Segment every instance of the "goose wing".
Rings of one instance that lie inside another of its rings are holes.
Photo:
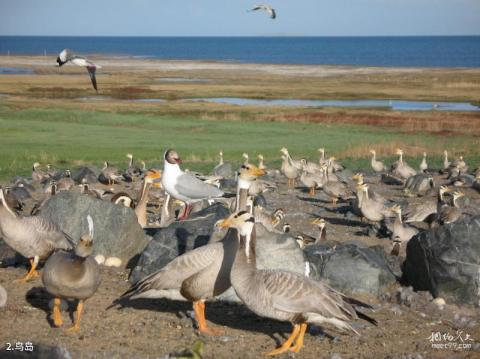
[[[22,223],[29,228],[30,228],[33,236],[37,241],[45,242],[53,249],[61,249],[68,250],[73,248],[73,242],[71,238],[62,231],[60,229],[56,224],[43,217],[39,216],[34,216],[30,217],[26,217],[22,218]]]
[[[179,289],[183,281],[188,278],[211,265],[215,260],[223,258],[223,243],[218,242],[199,247],[176,258],[161,269],[149,275],[138,282],[120,297],[130,297],[141,298],[141,294],[151,290],[170,289]]]
[[[195,200],[199,200],[209,198],[218,198],[223,196],[224,192],[214,186],[205,183],[199,179],[192,175],[187,173],[184,173],[177,177],[175,186],[176,190],[181,194],[191,199]]]
[[[272,300],[273,305],[275,309],[288,312],[294,314],[311,313],[315,313],[327,318],[336,318],[342,320],[347,320],[358,317],[353,307],[343,300],[342,295],[320,282],[308,278],[295,273],[280,271],[259,271],[262,281]]]

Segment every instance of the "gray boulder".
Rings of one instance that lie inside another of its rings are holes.
[[[143,250],[149,241],[141,227],[133,210],[120,205],[115,205],[110,202],[97,199],[90,196],[72,192],[61,192],[54,196],[42,207],[41,215],[59,225],[61,229],[69,235],[76,241],[83,235],[88,233],[87,215],[91,215],[94,223],[94,254],[100,254],[106,257],[117,257],[121,259],[124,267],[129,261]]]
[[[416,290],[429,290],[434,297],[443,297],[448,302],[454,302],[458,304],[469,304],[480,306],[480,215],[473,217],[466,217],[450,224],[421,233],[410,240],[407,246],[407,254],[403,269],[403,279]]]
[[[218,165],[213,169],[212,174],[216,176],[221,176],[225,178],[230,178],[234,176],[234,172],[231,164],[229,163],[225,163],[221,165]]]
[[[308,246],[303,250],[310,265],[311,272],[309,277],[324,281],[332,287],[348,295],[372,295],[378,297],[387,290],[389,286],[396,282],[396,278],[389,266],[386,259],[384,250],[381,246],[365,247],[358,246],[354,244],[341,244],[334,247],[326,245],[314,245]]]
[[[168,227],[158,230],[142,253],[130,276],[130,282],[134,283],[151,273],[160,269],[180,255],[197,247],[207,244],[214,230],[214,226],[215,222],[228,216],[230,211],[221,204],[217,203],[198,212],[191,214],[189,219],[172,223]]]
[[[88,167],[81,167],[72,172],[72,179],[77,183],[82,183],[82,180],[86,180],[85,181],[90,184],[95,183],[99,180],[97,180],[99,173],[100,172],[96,169],[92,169]]]

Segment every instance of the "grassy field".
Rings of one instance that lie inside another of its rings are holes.
[[[432,155],[430,165],[439,165],[441,152],[444,148],[467,155],[467,160],[478,165],[478,140],[472,139],[465,141],[466,136],[440,136],[424,134],[404,134],[389,128],[375,127],[362,125],[273,122],[250,120],[248,116],[240,121],[208,119],[193,116],[163,115],[144,113],[131,113],[127,114],[97,111],[61,109],[28,109],[18,110],[3,106],[0,110],[0,178],[4,180],[15,175],[30,173],[32,162],[50,163],[59,168],[72,168],[85,164],[101,165],[105,159],[122,168],[127,165],[126,153],[132,152],[138,160],[144,159],[148,166],[162,166],[162,156],[165,149],[172,147],[178,150],[188,166],[193,169],[207,171],[215,164],[218,151],[223,149],[227,161],[241,163],[243,152],[248,152],[253,159],[259,152],[265,156],[268,166],[280,166],[280,148],[286,146],[295,157],[303,156],[313,160],[318,160],[317,149],[322,146],[352,169],[368,167],[368,150],[375,147],[382,158],[393,161],[393,151],[399,146],[405,150],[409,161],[416,166],[420,154],[425,150]]]
[[[0,66],[31,68],[34,75],[0,75],[0,94],[9,95],[0,97],[0,179],[5,180],[15,175],[30,174],[32,162],[50,163],[59,168],[72,168],[85,164],[101,166],[105,159],[122,168],[126,165],[126,153],[132,152],[137,160],[145,160],[148,166],[162,167],[163,150],[170,147],[177,148],[189,168],[208,172],[216,162],[218,151],[223,149],[226,160],[240,164],[242,152],[248,152],[254,162],[258,153],[262,153],[270,167],[280,167],[280,147],[287,147],[295,158],[318,159],[317,148],[323,147],[352,169],[369,168],[369,149],[375,148],[379,156],[388,163],[394,160],[396,147],[404,149],[408,161],[416,167],[424,150],[428,153],[430,166],[440,166],[443,149],[449,149],[451,156],[464,155],[472,167],[480,165],[480,112],[444,112],[440,111],[402,112],[376,108],[366,109],[242,106],[182,101],[189,98],[222,97],[323,99],[398,99],[478,102],[480,98],[480,69],[435,69],[363,68],[328,66],[287,66],[226,63],[93,58],[103,66],[98,73],[99,93],[94,92],[84,69],[73,66],[54,68],[54,59],[46,57],[0,57]],[[153,98],[167,100],[161,103],[150,103],[137,100]]]

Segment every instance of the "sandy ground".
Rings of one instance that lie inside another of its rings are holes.
[[[258,358],[278,345],[287,337],[291,328],[289,324],[260,318],[241,305],[216,302],[207,303],[207,319],[215,326],[222,327],[225,331],[224,336],[208,337],[198,334],[191,318],[191,304],[164,300],[139,300],[130,302],[125,307],[106,310],[107,306],[129,287],[126,271],[118,269],[104,268],[102,285],[96,294],[87,301],[81,331],[77,334],[68,333],[63,329],[53,328],[50,321],[48,304],[51,297],[42,288],[40,278],[22,286],[11,281],[25,274],[25,268],[11,268],[0,268],[0,284],[5,287],[9,295],[7,307],[0,310],[0,347],[6,343],[27,342],[64,346],[72,353],[74,358],[156,358],[191,346],[199,338],[205,341],[204,358]],[[420,295],[414,303],[406,305],[397,301],[397,287],[391,289],[390,299],[374,303],[376,310],[371,314],[379,323],[378,328],[362,321],[354,324],[361,336],[340,333],[325,327],[326,336],[317,328],[311,327],[305,339],[305,345],[299,354],[284,354],[279,357],[318,358],[331,358],[335,353],[345,358],[478,358],[480,354],[480,313],[478,309],[448,305],[442,311]],[[267,196],[270,206],[288,208],[286,220],[291,224],[293,233],[300,231],[314,233],[314,229],[307,224],[319,210],[328,223],[329,238],[342,241],[360,241],[367,245],[383,244],[388,252],[390,241],[361,234],[363,228],[359,222],[344,220],[343,216],[331,207],[318,200],[319,195],[313,199],[299,189],[288,191],[283,181],[278,192]],[[474,338],[471,349],[434,349],[428,338],[435,332],[456,334],[458,330]],[[393,197],[402,195],[399,189],[382,185],[373,185],[375,189]],[[64,327],[70,326],[72,318],[64,312]]]

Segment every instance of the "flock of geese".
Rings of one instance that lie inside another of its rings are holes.
[[[243,155],[244,162],[236,173],[236,193],[230,193],[220,188],[222,169],[227,166],[220,151],[220,160],[209,176],[181,169],[181,156],[174,150],[165,151],[163,169],[146,169],[145,163],[135,164],[132,154],[128,154],[128,166],[123,172],[106,162],[98,177],[86,167],[73,179],[71,171],[56,171],[49,165],[44,171],[38,163],[33,164],[31,179],[17,178],[13,186],[0,188],[0,228],[4,242],[30,261],[30,270],[19,282],[26,282],[38,276],[37,267],[40,261],[45,261],[41,278],[46,290],[54,297],[52,319],[55,326],[62,326],[61,299],[78,300],[76,315],[72,331],[78,331],[85,301],[93,295],[100,285],[100,270],[98,261],[93,257],[94,222],[88,215],[89,231],[76,242],[52,221],[40,216],[43,203],[60,191],[73,191],[134,209],[141,227],[155,226],[164,227],[175,221],[187,219],[192,211],[196,211],[216,201],[223,202],[231,211],[231,215],[215,224],[216,229],[229,229],[220,236],[212,236],[209,243],[181,255],[162,268],[139,281],[111,305],[137,298],[162,298],[192,301],[199,332],[216,335],[222,331],[207,324],[205,317],[205,302],[221,294],[231,287],[247,307],[260,316],[293,323],[293,330],[289,338],[278,348],[267,354],[275,355],[288,351],[299,352],[308,324],[329,325],[356,333],[350,322],[359,318],[376,325],[376,321],[360,309],[372,309],[368,304],[346,296],[321,282],[302,275],[280,270],[259,270],[256,266],[255,242],[262,239],[257,236],[256,226],[263,225],[267,231],[280,232],[290,231],[283,209],[267,210],[258,195],[268,191],[277,191],[278,176],[286,176],[288,191],[295,191],[298,180],[312,197],[322,190],[332,204],[332,209],[336,211],[339,201],[348,202],[354,214],[369,223],[372,228],[387,226],[392,244],[391,255],[403,253],[407,242],[421,230],[410,223],[426,222],[431,226],[451,223],[466,215],[478,214],[477,197],[465,202],[466,196],[459,188],[471,187],[480,192],[480,169],[471,172],[462,156],[450,163],[447,151],[440,177],[444,183],[437,188],[425,154],[417,172],[406,163],[402,149],[397,150],[398,159],[389,168],[376,157],[376,152],[372,150],[371,168],[377,174],[369,181],[402,184],[405,197],[422,196],[421,203],[397,203],[375,192],[359,172],[348,178],[344,167],[333,157],[326,157],[324,149],[319,149],[319,162],[311,162],[304,159],[293,159],[287,148],[281,148],[282,165],[279,171],[267,168],[262,155],[258,156],[258,165],[250,163],[248,154]],[[311,223],[319,229],[317,237],[308,239],[296,236],[300,247],[326,241],[326,220],[315,217]],[[160,223],[148,223],[147,206],[154,201],[162,207]],[[37,203],[32,209],[33,215],[27,216],[20,214],[27,200],[36,197]],[[140,191],[136,199],[126,192],[118,190],[122,187]],[[149,192],[153,187],[158,195]]]

